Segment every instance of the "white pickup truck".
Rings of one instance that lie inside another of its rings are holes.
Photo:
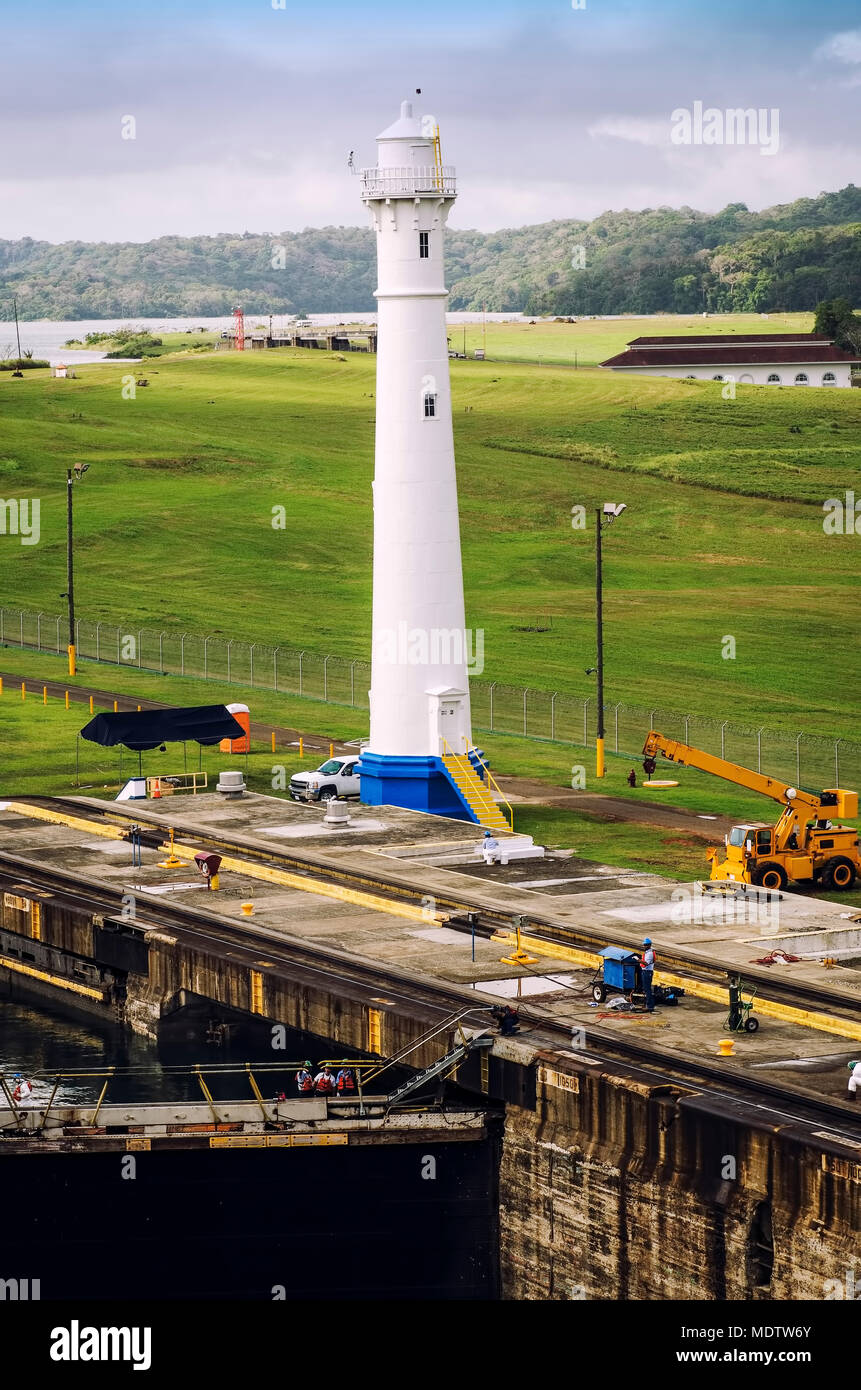
[[[289,791],[292,800],[315,801],[326,801],[333,798],[359,797],[360,793],[360,780],[356,770],[360,754],[330,758],[314,771],[301,771],[291,776]]]

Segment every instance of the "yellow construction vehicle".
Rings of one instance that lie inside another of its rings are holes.
[[[697,768],[769,797],[785,806],[779,821],[771,828],[748,823],[734,827],[725,840],[725,849],[709,848],[706,853],[711,865],[710,879],[750,883],[772,889],[783,889],[791,882],[816,882],[830,890],[850,890],[861,871],[858,829],[831,822],[831,816],[855,819],[858,815],[858,793],[832,788],[815,793],[781,782],[651,731],[642,750],[653,771],[657,753],[678,765]]]

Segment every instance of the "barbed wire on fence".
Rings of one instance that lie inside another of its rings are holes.
[[[182,633],[80,620],[75,624],[78,657],[125,667],[259,688],[366,711],[371,669],[368,661],[296,648],[195,633]],[[861,745],[849,739],[742,726],[706,716],[612,701],[604,706],[607,750],[639,759],[646,734],[650,728],[781,780],[818,788],[861,783]],[[474,678],[469,683],[475,730],[584,747],[595,741],[597,722],[597,700]],[[66,651],[67,620],[58,616],[2,607],[0,611],[0,643],[60,655]]]

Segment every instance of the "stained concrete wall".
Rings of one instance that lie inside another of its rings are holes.
[[[749,1300],[824,1299],[827,1279],[843,1279],[856,1262],[861,1221],[861,1165],[840,1155],[839,1146],[809,1140],[801,1129],[755,1121],[750,1107],[662,1085],[646,1085],[635,1077],[551,1055],[536,1061],[538,1080],[535,1110],[508,1104],[500,1175],[502,1295],[510,1299],[710,1299]]]

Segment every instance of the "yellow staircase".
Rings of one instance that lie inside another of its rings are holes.
[[[506,802],[507,815],[491,794],[490,786],[478,776],[467,754],[456,754],[446,742],[442,759],[448,775],[458,789],[471,810],[477,823],[485,828],[508,831],[513,830],[513,811]],[[485,768],[486,776],[492,781],[489,771]]]

